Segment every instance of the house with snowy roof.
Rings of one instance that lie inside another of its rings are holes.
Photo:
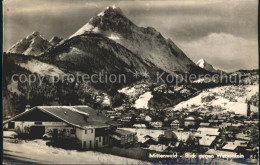
[[[203,121],[202,124],[201,122],[199,126],[202,127],[210,127],[210,123],[205,123],[207,122],[204,123]]]
[[[219,136],[220,134],[220,130],[219,128],[207,127],[199,127],[197,130],[196,134],[195,132],[195,137],[201,137],[205,135],[208,136]]]
[[[117,129],[115,130],[109,134],[110,140],[111,140],[111,144],[113,144],[113,146],[124,147],[128,147],[132,145],[137,141],[137,137],[135,132],[133,132],[121,129]]]
[[[43,135],[47,133],[54,137],[59,137],[62,135],[66,137],[74,138],[78,139],[81,143],[82,149],[92,149],[112,145],[112,138],[114,137],[108,136],[116,130],[116,124],[110,120],[101,112],[93,109],[87,106],[36,106],[13,117],[3,123],[3,124],[6,129],[15,131],[19,133],[27,134],[31,137],[36,138],[42,138]],[[127,142],[135,139],[129,136],[130,140],[126,139]],[[120,136],[120,141],[122,137],[125,139],[124,136]]]
[[[200,140],[199,138],[199,142],[201,149],[202,150],[206,150],[206,151],[210,149],[210,148],[214,148],[215,146],[215,144],[216,136],[210,136],[204,135]]]
[[[235,152],[239,150],[246,149],[248,145],[248,141],[238,140],[234,140],[236,141],[231,141],[227,142],[227,144],[223,146],[222,150],[226,151],[230,151]]]
[[[148,149],[153,151],[160,152],[165,152],[169,147],[166,145],[162,145],[158,144],[160,145],[150,145]]]
[[[157,145],[158,143],[158,138],[154,138],[149,135],[146,135],[142,137],[139,137],[139,140],[138,140],[140,144],[141,147],[149,147],[151,145]]]
[[[170,140],[175,142],[178,141],[186,142],[190,136],[191,133],[189,132],[182,132],[167,130],[165,130],[164,133],[165,138],[168,139],[172,139]]]
[[[197,122],[197,119],[194,117],[190,116],[184,119],[184,126],[186,127],[191,126],[195,126]]]
[[[155,122],[149,122],[149,125],[157,129],[162,128],[163,123],[159,121]]]
[[[179,128],[180,124],[181,123],[177,120],[173,120],[175,121],[172,121],[171,125],[170,123],[171,129],[175,129]]]

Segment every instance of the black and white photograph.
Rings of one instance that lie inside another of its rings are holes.
[[[259,164],[259,66],[258,33],[258,0],[90,0],[2,0],[2,27],[3,33],[2,46],[3,50],[2,55],[2,164],[87,164],[165,165],[178,164],[212,164],[216,165]]]

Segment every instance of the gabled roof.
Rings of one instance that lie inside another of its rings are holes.
[[[225,150],[235,150],[238,146],[241,147],[246,147],[248,143],[248,142],[240,140],[236,140],[233,142],[226,142],[228,143],[224,146],[223,147],[222,149]]]
[[[125,136],[132,134],[137,134],[134,132],[121,129],[118,129],[113,132],[119,135],[122,136],[124,135]]]
[[[219,129],[219,128],[204,127],[200,127],[197,129],[197,133],[195,133],[195,136],[201,136],[201,137],[206,135],[211,136],[218,136],[220,134]]]
[[[210,126],[210,123],[200,123],[200,126]]]
[[[199,140],[199,144],[203,146],[210,146],[212,143],[216,138],[216,136],[204,136]]]
[[[181,123],[177,120],[174,120],[174,122],[173,120],[171,124],[177,124]]]
[[[184,119],[185,120],[195,120],[195,118],[191,116]]]
[[[190,135],[190,133],[188,132],[180,132],[172,131],[176,136],[179,142],[180,141],[186,142],[188,139]]]
[[[149,139],[154,138],[149,135],[146,135],[142,138],[151,138]]]
[[[168,147],[169,146],[163,145],[150,145],[148,149],[151,150],[159,152],[161,152],[165,151]]]
[[[98,111],[91,108],[87,106],[37,106],[14,117],[4,122],[4,124],[20,117],[33,111],[41,111],[61,120],[66,123],[73,126],[81,128],[90,128],[107,127],[111,124],[112,124],[110,120],[102,114],[103,113],[98,114]],[[87,116],[87,121],[86,119]]]
[[[226,142],[228,143],[224,146],[223,147],[222,149],[225,150],[232,150],[232,151],[236,149],[238,146],[238,144],[233,142]]]
[[[140,128],[146,128],[146,125],[144,124],[134,124],[133,127]]]

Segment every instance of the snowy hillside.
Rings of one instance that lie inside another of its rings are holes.
[[[250,100],[251,97],[257,93],[259,89],[258,85],[244,85],[236,86],[230,85],[228,86],[218,87],[214,88],[204,91],[198,95],[188,100],[182,102],[173,107],[172,110],[177,110],[186,109],[189,111],[194,111],[201,110],[206,112],[215,113],[220,113],[224,111],[234,112],[238,114],[246,115],[247,109],[247,107],[246,100]],[[259,111],[258,110],[258,107],[251,105],[251,110],[255,112]],[[209,111],[209,106],[212,106],[214,110],[213,111]]]
[[[134,108],[135,107],[137,109],[147,109],[149,108],[148,105],[149,100],[154,96],[150,93],[152,92],[147,92],[145,93],[138,98],[135,102]]]
[[[33,73],[36,73],[42,76],[49,75],[47,76],[52,76],[61,75],[65,73],[58,68],[58,67],[42,62],[41,62],[37,60],[31,59],[33,60],[27,61],[27,63],[18,63],[19,67],[20,65],[21,67],[26,69]]]
[[[149,90],[149,88],[148,84],[144,83],[139,83],[141,84],[138,84],[128,87],[123,88],[117,91],[120,93],[123,93],[130,97],[135,97],[139,96],[143,94],[147,91]]]

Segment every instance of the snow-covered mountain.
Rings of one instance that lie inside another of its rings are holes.
[[[133,23],[125,16],[120,8],[113,6],[109,6],[102,12],[95,16],[87,23],[67,39],[64,40],[54,47],[52,47],[45,52],[40,58],[44,61],[63,67],[66,65],[66,69],[73,70],[77,70],[86,73],[96,73],[102,71],[109,73],[128,73],[132,75],[133,72],[143,73],[147,72],[150,77],[155,77],[158,71],[164,71],[168,73],[189,72],[192,70],[203,70],[195,65],[170,39],[166,39],[157,31],[154,28],[150,27],[145,28],[137,26]]]
[[[60,67],[67,67],[65,68],[71,71],[79,71],[85,73],[97,73],[101,72],[112,73],[123,73],[127,75],[131,75],[131,79],[136,71],[139,73],[147,72],[151,76],[156,74],[156,71],[160,70],[152,64],[150,66],[145,63],[142,59],[132,52],[121,45],[108,38],[101,35],[93,33],[83,34],[85,35],[76,36],[61,43],[51,48],[40,57],[45,62],[54,64]]]
[[[204,69],[212,72],[216,72],[216,71],[212,65],[207,62],[205,61],[207,60],[202,59],[198,60],[199,61],[195,64],[198,66]]]
[[[135,54],[143,60],[146,64],[150,66],[154,65],[159,68],[166,72],[171,73],[178,71],[183,72],[188,72],[190,66],[196,66],[170,39],[166,39],[155,29],[151,27],[146,28],[137,26],[124,15],[121,9],[115,6],[108,6],[106,10],[93,17],[82,27],[72,35],[68,38],[70,39],[87,34],[92,33],[100,34],[103,36],[112,40],[126,48]]]
[[[195,65],[174,43],[174,42],[163,37],[160,32],[151,27],[144,28],[136,25],[126,17],[121,9],[115,6],[109,6],[104,11],[93,17],[82,27],[68,38],[63,40],[60,38],[55,36],[49,41],[45,40],[40,34],[39,32],[35,32],[15,44],[8,52],[13,53],[38,56],[40,60],[63,68],[82,71],[86,73],[90,73],[104,71],[112,73],[130,73],[137,72],[142,73],[147,72],[151,76],[155,76],[158,71],[164,71],[168,73],[194,73],[208,72]]]
[[[213,66],[204,59],[201,59],[197,61],[196,65],[199,66],[199,67],[211,72],[219,73],[223,72],[221,73],[227,73],[219,69],[215,69]]]
[[[60,43],[63,39],[63,38],[55,36],[53,36],[49,41],[49,43],[53,45],[54,46],[55,46]]]
[[[34,32],[25,38],[19,41],[11,47],[8,51],[8,52],[13,53],[28,55],[31,55],[38,56],[52,46],[49,42],[42,37],[39,32]]]

